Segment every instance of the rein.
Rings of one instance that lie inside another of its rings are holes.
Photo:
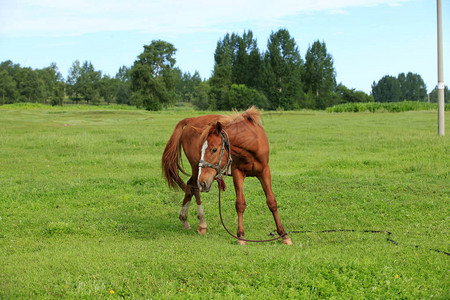
[[[286,233],[275,238],[264,240],[251,240],[238,237],[229,231],[224,223],[221,211],[221,190],[225,191],[225,183],[221,176],[220,178],[217,177],[215,178],[218,183],[219,193],[219,213],[221,222],[224,228],[228,234],[237,239],[242,241],[249,242],[259,242],[257,243],[274,241],[279,239],[286,235]]]
[[[223,220],[221,208],[221,191],[225,191],[226,186],[223,178],[231,164],[232,160],[230,150],[230,144],[227,132],[221,131],[222,139],[222,147],[219,160],[217,164],[212,164],[203,160],[199,160],[199,166],[203,168],[204,167],[214,168],[217,172],[215,179],[218,183],[219,195],[219,214],[222,225],[227,233],[236,239],[247,242],[268,242],[277,240],[288,234],[303,233],[313,233],[313,231],[305,230],[287,232],[274,238],[263,240],[252,240],[241,238],[231,233],[227,228]],[[374,230],[360,230],[361,232],[368,233],[372,233],[387,234],[386,242],[387,241],[399,246],[399,243],[390,238],[392,233],[388,231]],[[318,233],[347,232],[356,232],[359,230],[351,229],[332,229],[326,230],[318,231]],[[220,165],[222,161],[225,149],[228,153],[228,159],[226,164],[224,168],[221,168]],[[450,253],[442,250],[429,248],[430,251],[432,251],[450,256]],[[275,236],[275,231],[268,234],[271,236]],[[416,245],[412,245],[416,248],[418,248],[421,246]]]

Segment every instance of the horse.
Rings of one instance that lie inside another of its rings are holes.
[[[269,142],[265,131],[261,124],[261,113],[254,106],[242,113],[236,113],[229,115],[220,115],[214,114],[184,119],[178,122],[166,146],[162,156],[162,170],[169,187],[182,189],[185,194],[180,213],[179,218],[184,229],[191,229],[188,219],[188,211],[192,197],[195,196],[197,205],[197,216],[199,220],[197,230],[200,235],[205,234],[207,230],[207,226],[200,196],[200,192],[208,192],[215,178],[226,174],[232,176],[236,195],[236,208],[238,219],[238,226],[237,230],[238,244],[245,245],[244,237],[243,216],[246,206],[243,190],[243,185],[245,177],[256,177],[260,182],[265,194],[268,207],[273,215],[277,232],[282,238],[283,244],[292,244],[281,223],[277,208],[277,203],[271,186],[271,174],[269,166]],[[180,172],[190,176],[182,167],[182,159],[181,148],[187,158],[191,167],[191,174],[189,180],[185,184],[180,176]]]

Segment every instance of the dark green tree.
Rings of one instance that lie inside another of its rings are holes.
[[[68,75],[66,83],[67,83],[67,93],[72,100],[76,103],[78,104],[81,99],[81,66],[79,60],[75,60],[72,64],[68,71]]]
[[[191,103],[198,109],[201,110],[213,109],[213,104],[209,96],[210,94],[210,86],[208,82],[206,81],[202,81],[195,87],[194,92]]]
[[[14,73],[13,68],[13,64],[10,60],[0,63],[0,90],[1,104],[8,104],[16,102],[19,96],[19,92],[17,90],[16,83],[13,76]]]
[[[62,105],[63,100],[64,96],[64,88],[65,84],[62,76],[57,67],[56,63],[52,63],[49,67],[38,70],[34,70],[36,71],[42,85],[42,95],[43,99],[42,99],[44,103],[50,103],[53,105]]]
[[[431,91],[430,96],[430,102],[435,103],[439,102],[438,101],[438,93],[437,86]],[[450,103],[450,92],[447,85],[444,88],[444,97],[445,103]]]
[[[6,61],[0,64],[0,103],[13,103],[18,101],[25,102],[54,103],[61,103],[64,96],[64,82],[61,75],[55,63],[52,63],[49,67],[41,69],[23,68],[18,64],[14,64],[10,61]]]
[[[175,98],[175,88],[177,76],[174,67],[176,61],[174,57],[176,50],[174,46],[167,42],[159,40],[153,40],[150,45],[144,45],[144,52],[140,54],[131,69],[131,87],[133,92],[132,101],[137,106],[141,106],[148,110],[160,110],[162,106],[171,103]]]
[[[342,103],[346,103],[367,102],[373,102],[373,97],[368,95],[364,92],[362,91],[358,91],[354,89],[350,89],[343,85],[344,84],[339,84],[336,88],[336,92],[339,97],[340,101],[338,102]]]
[[[108,104],[115,102],[116,102],[116,98],[118,91],[120,83],[119,79],[117,78],[112,78],[108,75],[103,75],[103,76],[100,81],[99,86],[99,93],[101,98]]]
[[[19,97],[19,93],[16,86],[16,83],[11,75],[9,75],[7,71],[3,70],[0,70],[0,90],[1,104],[7,104],[16,102],[17,98]]]
[[[260,108],[265,109],[269,107],[268,101],[264,94],[254,89],[249,88],[242,84],[241,85],[233,84],[231,87],[229,95],[229,103],[231,107],[235,109],[242,110],[246,109],[254,105]]]
[[[230,34],[226,34],[224,38],[218,41],[214,56],[215,61],[213,74],[210,80],[210,97],[214,102],[217,109],[222,110],[232,109],[229,102],[229,95],[232,84],[245,85],[250,88],[257,89],[261,88],[261,84],[263,60],[260,52],[258,48],[256,39],[254,39],[252,31],[245,31],[241,37],[237,33]]]
[[[399,80],[395,77],[387,75],[380,79],[377,83],[373,82],[372,87],[372,94],[374,98],[374,101],[379,102],[395,102],[402,101],[402,93]]]
[[[210,97],[214,103],[213,109],[224,110],[230,109],[228,101],[229,92],[232,82],[233,56],[233,45],[232,36],[226,34],[223,40],[219,40],[216,47],[214,55],[214,68],[213,73],[210,79]]]
[[[17,102],[19,98],[20,94],[17,88],[17,84],[14,78],[14,74],[18,69],[20,65],[15,65],[9,60],[0,64],[0,93],[1,101],[0,99],[1,104],[8,104]]]
[[[100,101],[100,89],[101,85],[100,81],[102,76],[100,71],[95,71],[95,70],[91,62],[85,61],[81,67],[79,80],[80,84],[80,94],[88,104],[91,102],[91,104],[98,104]]]
[[[415,74],[408,71],[407,75],[401,72],[398,76],[398,81],[399,81],[402,94],[402,100],[415,101],[425,101],[427,98],[426,86],[422,78],[419,74]]]
[[[293,109],[298,108],[298,101],[301,96],[302,92],[301,72],[303,63],[297,46],[295,41],[285,28],[271,34],[268,41],[267,50],[264,57],[263,89],[270,103],[270,109],[276,109],[280,108],[287,109]]]
[[[242,38],[236,34],[232,34],[231,38],[232,60],[232,75],[231,82],[234,84],[243,84],[248,87],[256,89],[261,87],[262,65],[263,60],[260,52],[257,46],[257,40],[253,38],[253,33],[249,29],[248,33],[244,31]]]
[[[65,88],[66,86],[64,82],[62,81],[57,81],[53,87],[53,94],[50,99],[50,102],[52,106],[59,105],[63,105],[63,101],[65,96]]]
[[[17,72],[15,72],[14,80],[16,81],[18,90],[20,94],[19,101],[24,102],[33,102],[37,103],[39,102],[43,102],[43,84],[38,75],[33,69],[29,68],[19,68]]]
[[[305,58],[305,63],[302,76],[303,86],[305,93],[311,92],[315,96],[316,102],[316,107],[322,109],[334,104],[332,100],[335,97],[332,94],[336,86],[336,73],[334,67],[334,62],[332,56],[327,51],[325,42],[316,41],[308,49]]]
[[[202,80],[198,71],[195,71],[193,75],[192,76],[189,72],[183,73],[182,73],[180,69],[179,74],[180,74],[179,78],[180,78],[176,86],[176,92],[178,95],[181,101],[186,102],[191,102],[195,92],[196,87],[202,82]]]
[[[125,104],[130,105],[131,103],[131,97],[132,93],[131,88],[131,69],[125,66],[121,66],[123,67],[120,67],[118,72],[115,77],[118,81],[118,85],[115,97],[117,105],[118,104]]]

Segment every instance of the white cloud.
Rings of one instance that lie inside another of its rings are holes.
[[[0,36],[40,36],[75,35],[102,31],[133,30],[155,33],[184,33],[200,31],[206,31],[218,28],[224,24],[255,21],[276,23],[279,18],[317,11],[326,11],[332,13],[346,13],[346,8],[362,6],[374,6],[383,4],[392,5],[399,5],[410,0],[304,0],[300,1],[292,0],[247,0],[211,1],[202,0],[192,1],[170,0],[166,1],[112,0],[71,0],[67,1],[49,0],[0,0]]]

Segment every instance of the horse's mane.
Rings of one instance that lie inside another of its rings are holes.
[[[218,119],[214,120],[208,124],[203,131],[200,138],[201,144],[205,141],[211,129],[215,126],[217,122],[221,123],[223,127],[226,127],[238,123],[242,121],[247,120],[251,123],[261,125],[261,113],[254,105],[243,112],[239,112],[235,109],[233,109],[233,112],[229,114],[220,116]]]
[[[229,122],[224,122],[222,123],[225,127],[226,126],[243,121],[245,119],[255,124],[261,124],[261,114],[259,110],[254,106],[253,106],[241,113],[234,109],[232,114],[228,115],[230,116],[225,116],[229,118]]]

